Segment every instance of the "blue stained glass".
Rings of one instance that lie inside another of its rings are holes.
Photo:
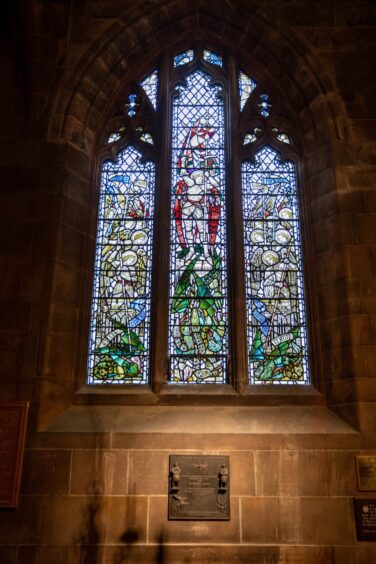
[[[158,73],[156,69],[142,81],[140,85],[143,89],[147,95],[155,111],[157,108],[157,101],[158,79]]]
[[[181,66],[182,66],[192,61],[194,57],[194,51],[192,50],[188,50],[174,57],[174,67]]]
[[[171,381],[181,383],[222,383],[226,381],[226,374],[228,346],[226,252],[225,170],[224,143],[224,103],[218,96],[219,87],[210,87],[210,77],[199,70],[187,76],[187,87],[178,86],[179,94],[173,102],[172,157],[172,207],[171,212],[170,311],[169,344]]]
[[[249,97],[257,85],[255,81],[243,72],[239,72],[239,83],[240,105],[240,110],[242,111]]]
[[[127,109],[127,112],[130,117],[134,117],[136,114],[136,107],[140,104],[136,103],[137,95],[135,94],[129,94],[129,98],[128,96],[129,101],[126,105]]]
[[[298,207],[296,189],[296,177],[294,163],[287,161],[281,161],[278,153],[268,146],[264,146],[255,156],[255,163],[245,162],[242,166],[242,182],[244,221],[244,239],[246,266],[246,299],[247,305],[250,382],[254,384],[276,383],[290,384],[299,383],[309,383],[307,339]]]
[[[269,101],[269,97],[267,93],[262,93],[260,96],[260,103],[258,104],[260,109],[260,114],[265,118],[269,116],[271,105]]]
[[[206,62],[222,67],[222,59],[220,56],[213,52],[209,50],[204,50],[203,53],[203,58]]]
[[[107,161],[102,168],[98,230],[94,280],[94,284],[88,367],[90,384],[106,383],[123,384],[148,383],[151,287],[151,257],[154,203],[154,164],[150,162],[141,163],[141,154],[132,147],[128,147],[119,153],[115,162]]]

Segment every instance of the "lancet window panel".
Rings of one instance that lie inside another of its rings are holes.
[[[89,383],[112,383],[125,384],[148,383],[149,370],[151,283],[155,180],[155,167],[152,162],[142,163],[140,153],[130,146],[118,154],[115,162],[107,161],[103,166],[101,178],[101,186],[94,282],[89,362]]]
[[[178,86],[179,94],[173,101],[172,135],[172,182],[171,205],[170,298],[169,331],[170,379],[177,383],[226,383],[228,344],[227,270],[225,185],[224,102],[218,95],[219,87],[210,85],[210,77],[198,70],[186,77],[187,87]]]
[[[257,384],[277,382],[290,384],[295,383],[305,383],[309,381],[308,368],[307,332],[305,312],[300,233],[296,188],[296,176],[294,164],[289,161],[282,161],[278,153],[270,147],[266,146],[256,153],[254,162],[245,162],[242,166],[243,209],[244,221],[244,242],[246,269],[246,284],[248,355],[251,383]]]

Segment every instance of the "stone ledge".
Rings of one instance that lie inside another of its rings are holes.
[[[57,416],[43,431],[60,433],[70,432],[89,433],[96,432],[105,433],[109,432],[116,433],[122,432],[131,433],[160,433],[173,434],[178,433],[203,434],[313,434],[358,434],[355,430],[325,406],[274,406],[270,407],[242,406],[103,406],[73,406]]]

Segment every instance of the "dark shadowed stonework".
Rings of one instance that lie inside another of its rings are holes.
[[[363,0],[30,0],[26,2],[7,0],[2,7],[1,27],[0,154],[1,182],[0,229],[0,392],[1,400],[28,400],[31,404],[19,508],[0,511],[0,563],[35,564],[208,563],[369,564],[376,561],[376,543],[357,542],[353,498],[365,494],[357,491],[355,454],[376,454],[376,239],[375,136],[376,122],[375,39],[376,3]],[[97,161],[100,135],[124,84],[136,74],[146,72],[165,49],[207,34],[225,46],[239,50],[245,62],[277,92],[283,93],[293,120],[300,130],[302,189],[305,213],[303,228],[308,245],[305,265],[310,277],[309,305],[314,367],[314,386],[293,394],[266,389],[248,395],[213,393],[203,399],[178,393],[91,393],[82,387],[85,371],[97,201]],[[229,455],[231,471],[231,521],[169,521],[167,505],[170,454]]]

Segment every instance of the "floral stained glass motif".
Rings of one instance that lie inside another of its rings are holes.
[[[172,159],[172,188],[170,274],[170,313],[169,344],[171,381],[181,383],[224,383],[228,352],[226,252],[225,171],[224,144],[224,108],[222,99],[218,97],[219,87],[210,87],[210,77],[199,70],[187,76],[187,87],[178,86],[179,94],[173,101]]]
[[[244,223],[244,238],[246,265],[246,288],[250,382],[256,384],[277,382],[287,384],[300,383],[305,384],[309,381],[307,344],[299,222],[296,188],[296,178],[294,164],[288,161],[281,161],[278,153],[266,145],[256,154],[254,163],[246,162],[242,164],[242,180]]]
[[[239,72],[239,82],[240,104],[240,110],[242,111],[249,97],[257,85],[249,76],[242,72]]]
[[[186,64],[192,61],[194,57],[194,51],[192,50],[188,50],[178,55],[174,58],[174,67],[181,66]]]
[[[148,378],[151,266],[151,254],[153,219],[154,185],[154,164],[150,162],[141,163],[141,154],[132,147],[128,147],[119,153],[115,162],[106,161],[102,170],[98,230],[94,282],[94,289],[90,338],[89,365],[89,384],[107,383],[126,384],[146,383]]]
[[[157,101],[158,79],[158,73],[156,69],[142,81],[140,85],[143,89],[147,95],[155,111],[157,108]]]
[[[203,53],[203,58],[206,62],[222,67],[222,58],[218,55],[212,51],[208,50],[204,50]]]

